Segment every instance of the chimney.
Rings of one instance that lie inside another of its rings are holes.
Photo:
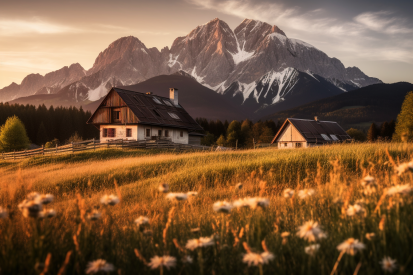
[[[315,121],[318,121],[318,117],[316,115],[314,118]]]
[[[178,105],[178,89],[176,88],[170,88],[170,99],[173,103],[174,105]]]

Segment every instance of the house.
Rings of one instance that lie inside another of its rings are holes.
[[[351,140],[351,138],[337,122],[327,121],[319,121],[316,116],[314,120],[291,118],[286,119],[286,120],[270,144],[278,143],[278,149],[295,148],[303,148],[317,146],[327,144],[342,142],[347,140]]]
[[[100,129],[100,142],[107,142],[113,140],[168,140],[175,143],[186,144],[200,144],[200,140],[203,134],[195,133],[204,130],[185,110],[178,102],[178,90],[175,88],[170,88],[170,98],[163,97],[155,95],[149,92],[145,94],[114,87],[109,92],[96,110],[89,119],[87,123],[92,124]]]

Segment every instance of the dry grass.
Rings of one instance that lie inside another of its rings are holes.
[[[5,274],[41,274],[44,270],[44,264],[49,254],[48,274],[57,274],[63,267],[67,274],[84,274],[88,262],[101,258],[111,263],[124,274],[140,273],[189,274],[259,274],[330,274],[337,263],[337,274],[378,274],[383,272],[379,264],[384,255],[398,260],[399,274],[411,274],[413,269],[411,248],[413,244],[412,196],[381,196],[387,187],[397,184],[411,184],[413,178],[409,172],[397,177],[386,153],[387,147],[397,165],[412,158],[413,146],[408,144],[351,144],[318,148],[291,150],[262,149],[233,152],[196,152],[192,153],[154,152],[150,154],[127,152],[98,152],[93,155],[79,155],[72,158],[38,159],[0,165],[0,206],[9,207],[10,218],[0,220],[0,269]],[[56,200],[46,207],[57,210],[57,217],[41,220],[23,217],[17,206],[30,191],[53,194]],[[270,203],[267,209],[233,209],[230,214],[214,213],[211,205],[218,200],[233,201],[247,196],[267,198]],[[310,220],[319,222],[328,237],[317,242],[321,247],[314,257],[307,255],[304,250],[310,243],[296,236],[297,227]],[[276,258],[267,264],[256,267],[243,264],[244,247],[260,253],[268,249]],[[340,253],[335,247],[352,236],[367,245],[365,249],[353,256],[345,255],[337,262]],[[184,201],[172,202],[157,190],[159,183],[168,182],[171,192],[197,191],[199,195]],[[152,271],[146,264],[155,255],[169,255],[177,258],[176,267],[169,270],[165,268]],[[185,248],[188,239],[214,235],[214,245],[192,251]],[[378,185],[377,192],[370,196],[363,196],[360,181],[367,174],[374,176]],[[364,199],[365,216],[348,217],[345,210],[360,199]],[[99,201],[104,194],[116,194],[122,201],[114,206],[102,206]],[[317,194],[306,199],[299,199],[297,191],[304,188],[314,188]],[[138,216],[148,216],[150,225],[141,230],[133,223]],[[87,216],[94,208],[103,213],[97,221],[88,221]],[[293,198],[285,199],[281,192],[288,187],[296,190]],[[376,238],[371,241],[366,239],[365,233],[375,232]],[[181,261],[189,255],[195,260],[191,264]],[[291,232],[290,238],[281,238],[281,232]],[[243,183],[242,189],[236,190],[236,183]],[[335,198],[341,198],[342,204],[334,204]],[[191,232],[195,228],[199,228],[200,232]]]

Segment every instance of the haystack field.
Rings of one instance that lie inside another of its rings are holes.
[[[224,152],[185,152],[133,150],[127,151],[108,150],[57,157],[34,158],[17,162],[0,162],[0,274],[282,274],[413,274],[413,199],[412,195],[413,145],[397,143],[335,145],[309,149],[281,150],[270,148]]]

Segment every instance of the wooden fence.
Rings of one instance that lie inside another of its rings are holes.
[[[57,146],[54,148],[41,148],[14,152],[4,153],[1,154],[2,159],[7,160],[15,160],[27,158],[34,156],[48,156],[66,154],[71,154],[83,151],[94,151],[100,149],[116,148],[117,149],[135,148],[152,149],[164,149],[187,150],[211,150],[211,147],[205,146],[185,144],[179,144],[161,140],[157,141],[134,141],[116,140],[105,143],[102,143],[98,140],[86,140],[88,141],[77,142],[62,146]]]

